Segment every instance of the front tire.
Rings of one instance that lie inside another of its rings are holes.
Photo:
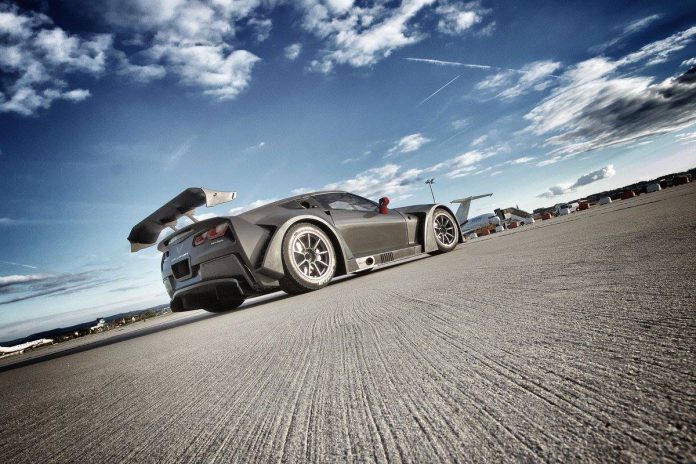
[[[336,269],[336,257],[333,245],[327,234],[319,227],[309,223],[299,223],[291,227],[284,237],[281,250],[285,276],[279,280],[280,286],[287,294],[300,294],[319,289],[327,285],[334,276]]]
[[[456,224],[454,217],[448,212],[442,209],[435,210],[435,213],[433,219],[433,231],[438,247],[438,251],[442,253],[452,251],[456,247],[459,240],[459,229]]]

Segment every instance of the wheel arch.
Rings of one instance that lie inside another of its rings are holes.
[[[320,228],[330,239],[335,251],[337,264],[335,276],[346,274],[348,268],[347,264],[352,255],[347,245],[340,235],[330,223],[316,216],[308,215],[302,215],[290,219],[281,225],[275,232],[266,250],[261,265],[256,271],[262,274],[277,279],[282,278],[285,274],[282,261],[282,242],[289,229],[296,224],[301,223],[310,223]]]
[[[438,249],[433,227],[434,215],[437,210],[443,210],[450,214],[452,217],[459,233],[458,236],[458,243],[463,243],[463,238],[460,225],[459,225],[455,215],[451,209],[447,206],[442,204],[435,204],[427,211],[425,219],[423,231],[424,235],[422,238],[423,240],[424,252],[429,253],[439,250]]]

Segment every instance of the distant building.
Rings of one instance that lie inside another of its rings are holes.
[[[107,329],[108,327],[106,323],[106,319],[101,318],[97,320],[97,324],[94,326],[90,327],[89,331],[90,333],[94,333],[101,332]]]

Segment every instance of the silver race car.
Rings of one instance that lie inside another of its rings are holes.
[[[382,198],[378,203],[344,191],[325,191],[294,196],[233,216],[224,216],[198,221],[193,214],[196,208],[205,204],[209,207],[233,200],[237,194],[200,188],[188,188],[135,226],[128,237],[132,252],[154,245],[165,228],[171,227],[174,231],[158,243],[158,249],[163,253],[161,265],[162,280],[171,298],[171,310],[180,311],[202,308],[214,312],[237,308],[246,298],[276,291],[281,289],[290,294],[298,294],[322,288],[336,276],[367,271],[377,266],[426,253],[434,254],[453,250],[462,239],[459,225],[450,209],[442,204],[428,204],[389,209],[387,197]],[[193,222],[189,225],[176,229],[177,219],[187,215]]]

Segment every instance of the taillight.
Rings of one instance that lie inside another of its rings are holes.
[[[228,223],[221,223],[216,227],[212,229],[211,229],[207,232],[208,238],[209,239],[211,240],[222,236],[226,233],[228,227]]]
[[[207,237],[207,232],[204,233],[199,235],[194,238],[193,244],[194,246],[198,246],[202,244],[206,241]]]
[[[198,246],[204,243],[208,240],[212,240],[224,236],[227,231],[229,227],[228,223],[222,223],[217,226],[206,231],[194,237],[193,246]]]

